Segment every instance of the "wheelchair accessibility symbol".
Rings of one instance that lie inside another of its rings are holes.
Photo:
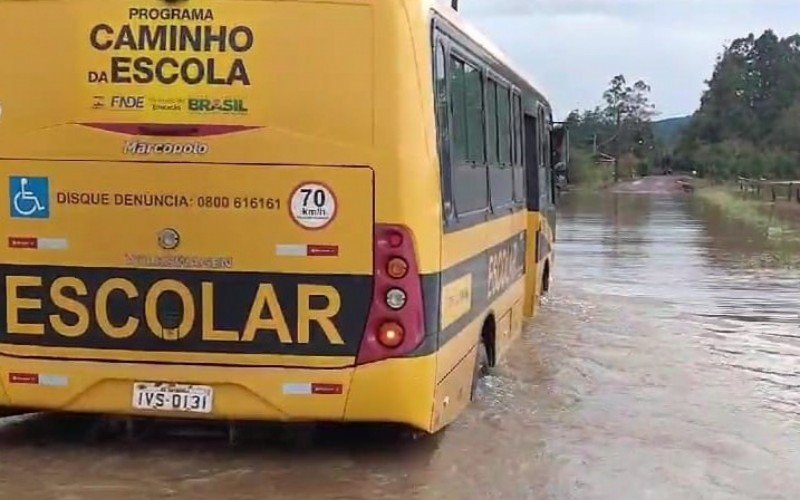
[[[45,177],[10,177],[9,190],[11,218],[48,219],[50,215],[49,179]]]

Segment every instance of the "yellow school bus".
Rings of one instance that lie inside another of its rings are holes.
[[[452,421],[470,402],[478,376],[501,360],[549,285],[554,235],[552,162],[558,155],[548,102],[447,4],[425,0],[0,0],[0,171],[9,188],[0,190],[3,239],[0,249],[0,406],[7,411],[36,410],[142,417],[304,422],[388,422],[434,434]]]

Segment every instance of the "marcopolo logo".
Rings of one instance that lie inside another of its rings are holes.
[[[209,152],[209,145],[204,143],[173,143],[167,142],[159,143],[139,141],[128,141],[124,148],[124,153],[131,155],[156,155],[160,154],[167,155],[203,155]]]
[[[217,99],[195,98],[190,98],[188,101],[188,108],[190,112],[203,113],[221,113],[244,114],[249,111],[245,104],[244,100],[240,99]]]

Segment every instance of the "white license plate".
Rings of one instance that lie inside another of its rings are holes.
[[[211,413],[213,406],[213,387],[204,386],[158,383],[148,383],[136,382],[133,388],[133,399],[132,404],[135,409],[157,411],[176,412]]]

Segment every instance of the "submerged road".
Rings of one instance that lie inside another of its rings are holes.
[[[565,196],[560,212],[558,255],[554,291],[506,364],[487,379],[481,400],[440,437],[419,442],[399,441],[364,428],[323,429],[312,442],[298,443],[304,432],[294,429],[287,436],[253,436],[235,448],[222,439],[196,432],[136,439],[87,440],[88,423],[81,420],[37,417],[7,421],[0,430],[0,492],[4,498],[102,499],[155,498],[237,499],[256,498],[332,498],[512,499],[565,498],[586,499],[799,498],[800,486],[800,272],[761,267],[761,239],[685,195],[627,194]]]

